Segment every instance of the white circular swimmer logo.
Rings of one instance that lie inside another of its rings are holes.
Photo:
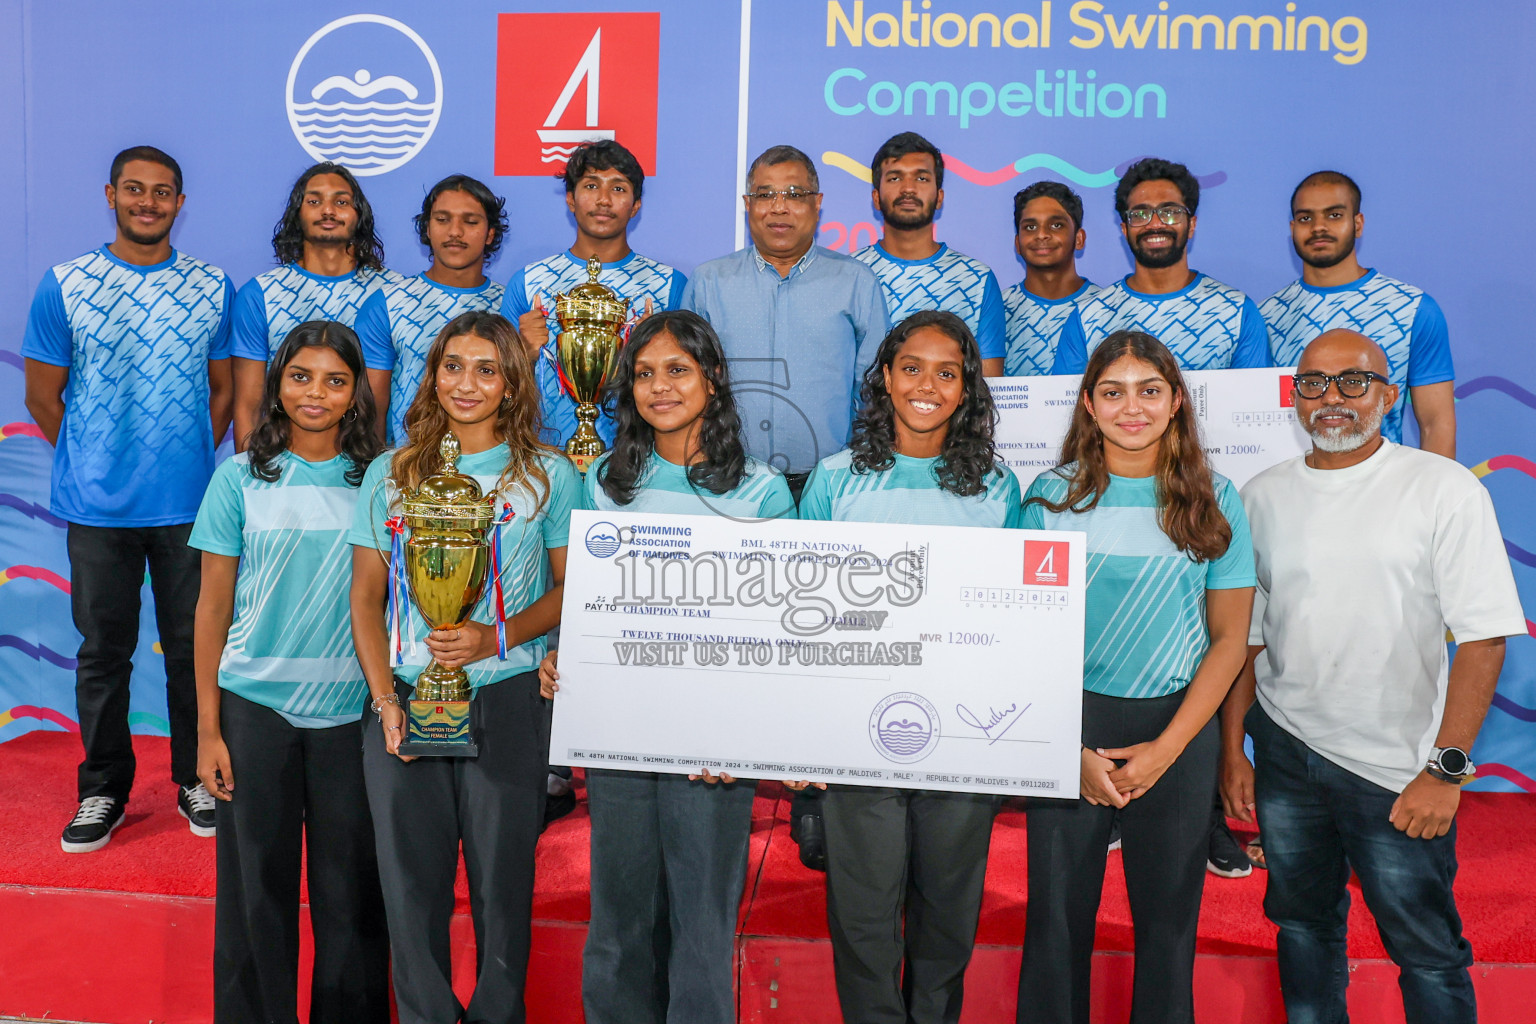
[[[300,48],[289,70],[285,97],[290,125],[300,145],[313,159],[341,164],[360,177],[384,174],[407,163],[428,143],[440,119],[443,95],[441,70],[433,52],[414,30],[393,18],[372,14],[356,14],[334,20],[314,33]]]
[[[620,548],[622,537],[620,529],[610,522],[600,521],[590,526],[583,540],[590,554],[600,559],[606,559],[614,555]]]
[[[899,692],[886,697],[877,704],[868,720],[871,741],[878,753],[890,761],[908,764],[923,760],[933,752],[941,736],[939,716],[934,705],[921,695],[910,692]]]

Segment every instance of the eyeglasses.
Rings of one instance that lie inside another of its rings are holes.
[[[1155,216],[1163,225],[1173,226],[1183,222],[1191,213],[1186,207],[1175,205],[1167,205],[1154,208],[1141,206],[1129,209],[1124,216],[1128,224],[1139,227],[1149,224]]]
[[[822,195],[820,191],[809,191],[795,188],[782,191],[760,190],[743,196],[744,200],[750,204],[759,205],[770,204],[780,200],[792,205],[803,206],[809,203],[812,198]]]
[[[1367,395],[1372,381],[1380,381],[1384,384],[1391,384],[1387,378],[1369,371],[1353,371],[1333,376],[1315,373],[1297,374],[1292,377],[1293,384],[1299,396],[1311,400],[1320,399],[1325,395],[1330,384],[1335,384],[1341,396],[1348,398],[1359,398]]]

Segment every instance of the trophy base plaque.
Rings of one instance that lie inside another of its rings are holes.
[[[470,701],[447,701],[409,700],[408,705],[406,735],[399,748],[400,755],[416,757],[429,756],[473,757],[478,756],[478,746],[473,740],[470,727]]]

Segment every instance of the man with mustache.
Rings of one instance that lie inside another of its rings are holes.
[[[641,212],[645,173],[632,153],[614,140],[602,140],[581,145],[570,155],[563,172],[566,207],[575,221],[576,239],[570,248],[521,268],[511,277],[501,312],[517,326],[536,365],[543,420],[542,441],[562,448],[578,429],[575,400],[562,389],[557,368],[559,325],[554,316],[556,296],[587,282],[587,259],[595,255],[604,264],[598,280],[628,302],[632,320],[652,312],[678,308],[687,279],[679,270],[633,251],[627,238],[631,220]],[[607,413],[600,409],[596,427],[605,442],[612,443],[614,426]]]
[[[378,425],[390,447],[405,443],[404,416],[423,380],[426,352],[443,326],[463,312],[499,309],[505,288],[485,277],[484,265],[496,256],[508,228],[503,199],[475,178],[454,173],[431,187],[414,222],[419,241],[430,250],[431,265],[422,274],[375,289],[364,302],[355,326],[365,357],[370,386],[379,409]]]
[[[1052,373],[1081,374],[1093,349],[1109,334],[1125,329],[1153,334],[1171,350],[1183,368],[1197,370],[1271,366],[1264,322],[1256,305],[1239,290],[1189,268],[1186,249],[1196,230],[1200,185],[1184,165],[1148,157],[1130,166],[1116,187],[1115,200],[1123,234],[1135,260],[1134,273],[1106,288],[1074,314],[1063,329]]]
[[[60,838],[64,853],[91,852],[105,846],[122,819],[136,770],[129,720],[132,659],[139,642],[140,590],[148,567],[166,675],[172,779],[179,786],[177,807],[196,836],[214,836],[214,801],[197,778],[197,722],[192,626],[200,585],[201,555],[186,544],[230,414],[229,323],[236,295],[227,273],[173,248],[169,236],[184,202],[182,173],[175,159],[155,147],[140,146],[121,151],[112,163],[104,195],[117,220],[114,242],[48,270],[36,291],[23,342],[27,408],[54,449],[50,511],[67,523],[71,608],[82,641],[77,655],[76,700],[84,758],[78,770],[78,810]]]
[[[1251,527],[1257,576],[1248,661],[1221,709],[1223,798],[1235,817],[1261,820],[1269,871],[1264,912],[1278,927],[1278,964],[1287,1017],[1295,1024],[1346,1020],[1348,881],[1353,870],[1391,958],[1397,963],[1407,1020],[1470,1024],[1477,1018],[1469,967],[1473,959],[1454,900],[1456,813],[1461,785],[1474,774],[1469,754],[1497,685],[1507,637],[1526,633],[1526,624],[1490,496],[1473,473],[1448,458],[1396,444],[1382,435],[1383,422],[1399,397],[1383,348],[1354,330],[1329,330],[1300,353],[1293,394],[1297,416],[1313,440],[1313,449],[1253,477],[1242,492]],[[1245,732],[1253,738],[1254,764],[1242,752]],[[1446,652],[1447,629],[1458,643],[1454,660]]]
[[[1065,185],[1054,181],[1038,181],[1014,194],[1013,219],[1016,252],[1026,265],[1025,278],[1004,293],[1006,349],[1004,373],[1009,376],[1042,375],[1051,373],[1061,332],[1078,307],[1094,298],[1101,289],[1078,274],[1074,255],[1086,245],[1081,197]]]
[[[1454,373],[1445,320],[1438,303],[1421,289],[1362,267],[1355,248],[1364,228],[1360,188],[1350,177],[1335,171],[1319,171],[1305,177],[1292,193],[1290,226],[1293,245],[1302,263],[1302,277],[1267,299],[1259,308],[1268,326],[1270,352],[1276,365],[1293,365],[1308,341],[1324,331],[1340,327],[1359,331],[1378,343],[1387,354],[1390,381],[1399,388],[1399,398],[1386,415],[1382,433],[1393,442],[1401,442],[1403,411],[1410,398],[1422,448],[1454,459],[1456,448]]]
[[[940,150],[918,133],[905,131],[885,141],[871,161],[872,199],[881,212],[884,227],[881,240],[854,253],[853,257],[869,266],[880,280],[890,320],[896,324],[917,311],[934,310],[952,312],[964,321],[978,342],[985,376],[999,376],[1004,370],[1004,307],[996,277],[986,264],[958,252],[934,239],[934,219],[943,206],[944,161]]]
[[[246,438],[260,415],[267,360],[294,327],[311,320],[328,320],[354,327],[363,303],[379,286],[401,283],[402,276],[384,267],[384,249],[376,234],[373,211],[352,172],[338,163],[320,162],[307,169],[292,186],[285,210],[275,229],[272,244],[279,266],[253,278],[239,290],[231,333],[235,390],[234,422],[236,451],[244,450]]]

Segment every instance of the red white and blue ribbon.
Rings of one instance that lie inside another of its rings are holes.
[[[506,614],[503,588],[501,576],[503,571],[501,551],[501,526],[512,521],[516,514],[509,502],[504,502],[501,515],[496,519],[491,528],[492,570],[493,577],[498,658],[502,660],[506,659],[506,641],[505,630]]]
[[[391,550],[389,566],[388,605],[390,656],[390,666],[402,666],[402,620],[404,613],[405,566],[403,553],[405,520],[403,516],[397,515],[386,519],[385,524],[391,535]]]

